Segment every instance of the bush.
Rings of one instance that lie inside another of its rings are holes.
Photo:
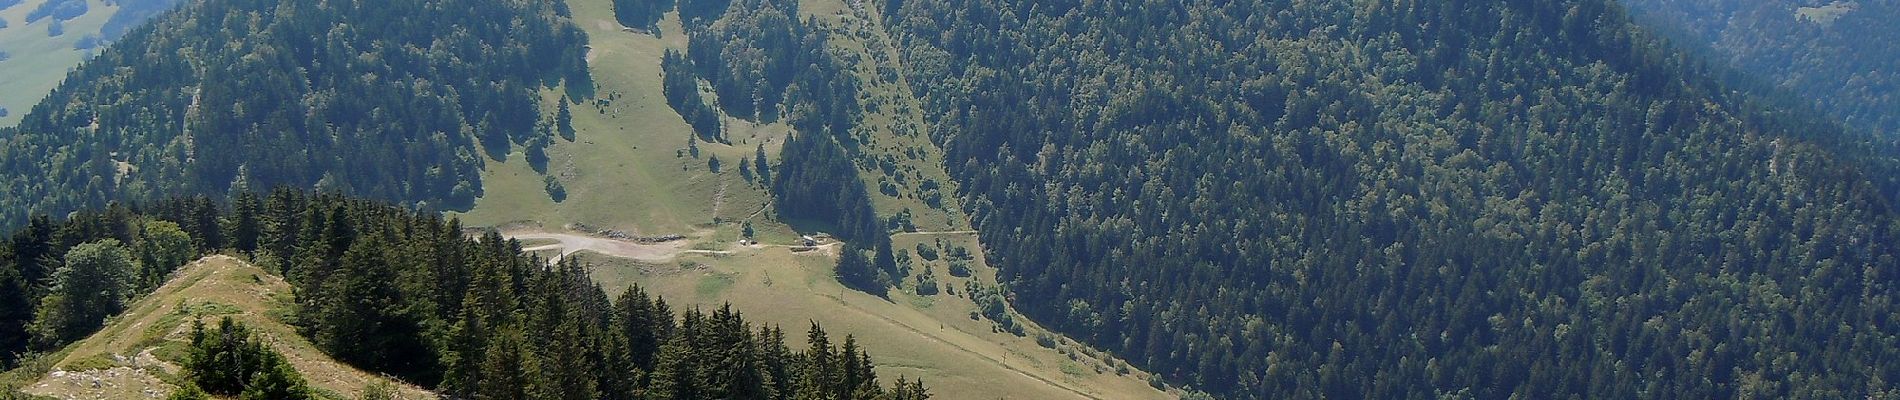
[[[1047,333],[1040,333],[1036,335],[1036,342],[1040,347],[1055,349],[1057,345],[1057,340],[1051,335]]]
[[[933,270],[926,268],[923,273],[916,276],[916,284],[915,291],[917,295],[928,296],[939,294],[941,288],[939,283],[934,274]]]
[[[928,246],[923,243],[918,243],[915,248],[917,255],[927,261],[935,261],[939,259],[939,252],[932,246]]]
[[[973,273],[967,262],[959,260],[950,261],[949,272],[952,276],[964,278],[972,277]]]
[[[243,399],[310,399],[311,395],[304,380],[279,353],[260,340],[245,326],[225,316],[220,322],[217,331],[207,331],[202,322],[195,322],[191,340],[191,351],[184,363],[185,372],[193,389],[201,389],[206,393],[224,396],[239,396]]]

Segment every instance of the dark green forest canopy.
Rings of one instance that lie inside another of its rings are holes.
[[[1871,143],[1819,118],[1774,108],[1770,97],[1725,87],[1721,75],[1632,25],[1618,4],[1603,0],[1512,2],[1422,1],[1164,1],[1147,3],[989,0],[879,2],[891,33],[903,44],[905,69],[923,101],[986,245],[1021,310],[1041,323],[1123,356],[1176,382],[1230,398],[1426,398],[1443,395],[1489,398],[1795,397],[1840,398],[1887,395],[1900,377],[1900,326],[1895,326],[1896,213],[1882,187],[1894,164]]]
[[[448,208],[465,205],[482,192],[478,174],[485,157],[499,158],[532,135],[541,116],[534,90],[564,81],[584,86],[583,33],[570,24],[559,1],[446,0],[310,1],[207,0],[190,3],[135,30],[76,70],[14,129],[0,131],[0,226],[19,226],[31,212],[61,213],[114,200],[150,200],[181,193],[224,194],[236,184],[254,190],[282,185],[335,189],[383,200]]]
[[[1900,3],[1889,1],[1725,1],[1693,0],[1687,1],[1623,0],[1631,9],[1637,20],[1704,52],[1715,61],[1724,62],[1779,89],[1789,91],[1850,126],[1900,137],[1900,46],[1900,25],[1893,22],[1900,17]]]

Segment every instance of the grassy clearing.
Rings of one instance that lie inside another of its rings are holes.
[[[1824,26],[1830,26],[1838,19],[1858,8],[1858,3],[1850,1],[1835,1],[1829,4],[1817,7],[1799,7],[1796,11],[1797,18]]]
[[[192,321],[212,322],[227,315],[244,323],[263,335],[319,391],[350,398],[370,382],[384,382],[385,378],[343,365],[323,354],[280,318],[292,303],[288,284],[279,278],[235,258],[215,255],[183,267],[167,284],[137,302],[98,333],[67,348],[64,353],[43,358],[44,369],[22,369],[35,382],[22,389],[30,394],[63,398],[145,398],[147,393],[165,394],[175,389]],[[403,398],[417,399],[431,398],[429,394],[412,386],[400,386]]]
[[[74,45],[86,36],[97,32],[119,7],[100,0],[88,0],[88,13],[72,20],[62,22],[64,34],[57,36],[47,35],[53,18],[45,18],[31,24],[25,22],[25,15],[47,0],[27,0],[22,3],[0,11],[0,19],[4,19],[6,27],[0,29],[0,50],[9,54],[10,58],[0,63],[0,107],[8,110],[8,115],[0,118],[0,126],[16,125],[30,109],[59,84],[69,71],[88,57],[89,51],[74,50]]]
[[[571,106],[576,140],[558,140],[549,151],[551,159],[547,173],[563,183],[569,196],[557,204],[544,192],[543,175],[532,170],[518,151],[502,161],[491,160],[483,174],[485,194],[467,213],[453,213],[472,225],[492,225],[518,220],[534,220],[553,228],[573,222],[648,235],[681,234],[697,237],[736,232],[741,222],[750,220],[761,237],[787,239],[797,237],[785,226],[770,220],[769,195],[757,182],[747,182],[738,173],[737,162],[752,156],[761,143],[772,156],[789,128],[779,124],[755,126],[736,120],[728,120],[734,144],[698,143],[700,158],[686,151],[690,128],[662,98],[659,59],[666,49],[684,50],[684,37],[674,16],[663,22],[661,36],[622,31],[613,19],[609,2],[603,0],[571,2],[577,24],[588,32],[591,50],[590,68],[597,87],[596,99],[581,99]],[[552,116],[561,95],[552,89],[544,94],[545,109]],[[726,167],[716,174],[707,166],[710,157],[718,157]]]

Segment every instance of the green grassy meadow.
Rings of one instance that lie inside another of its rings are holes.
[[[0,11],[0,19],[4,19],[6,27],[0,29],[0,51],[8,54],[7,60],[0,62],[0,107],[8,111],[7,115],[0,118],[0,126],[11,126],[17,124],[25,114],[48,93],[55,88],[70,70],[78,65],[89,55],[89,51],[75,50],[74,45],[88,34],[96,33],[117,9],[101,0],[88,0],[88,13],[75,19],[62,22],[64,33],[58,36],[48,36],[53,18],[45,18],[30,24],[25,22],[26,14],[47,0],[27,0],[21,3]]]

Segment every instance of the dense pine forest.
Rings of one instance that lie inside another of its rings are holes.
[[[1874,146],[1823,119],[1771,108],[1773,99],[1727,88],[1718,72],[1633,25],[1617,3],[1600,0],[1525,2],[1168,1],[1139,3],[984,0],[880,2],[889,30],[903,45],[906,70],[923,100],[986,244],[1021,310],[1041,322],[1195,389],[1230,398],[1724,398],[1728,397],[1833,398],[1889,396],[1900,377],[1900,326],[1894,325],[1896,217],[1890,195],[1869,178],[1891,168],[1869,153]]]
[[[1889,136],[1900,134],[1900,62],[1900,50],[1891,45],[1900,39],[1900,26],[1892,22],[1900,16],[1900,4],[1888,1],[1834,1],[1830,2],[1758,1],[1753,2],[1624,0],[1639,21],[1696,49],[1715,61],[1724,62],[1774,88],[1791,92],[1853,128],[1873,130]]]
[[[457,221],[339,195],[310,196],[282,188],[262,198],[242,191],[226,207],[206,198],[167,200],[146,209],[114,205],[101,211],[82,211],[66,221],[37,217],[0,247],[0,296],[0,362],[10,367],[20,356],[57,349],[96,331],[104,320],[198,254],[216,251],[240,253],[284,274],[295,288],[297,306],[291,316],[302,334],[327,353],[346,363],[441,391],[452,398],[531,399],[733,398],[738,399],[921,399],[929,397],[920,381],[897,379],[891,387],[880,384],[867,353],[848,335],[838,344],[817,325],[790,339],[777,327],[752,326],[734,309],[674,311],[666,302],[631,286],[612,298],[589,278],[586,265],[574,257],[553,265],[521,252],[520,244],[491,232],[470,238]],[[198,388],[184,392],[250,396],[252,389],[306,396],[294,371],[236,376],[219,372],[287,369],[238,326],[224,323],[215,331],[198,330],[193,338],[194,358],[187,365]],[[792,350],[787,340],[804,340],[803,350]]]
[[[18,227],[33,213],[60,214],[117,200],[152,200],[181,193],[212,194],[285,185],[334,189],[382,200],[444,208],[463,206],[482,193],[478,174],[485,160],[506,157],[512,144],[534,141],[542,115],[534,91],[560,82],[584,91],[589,84],[583,59],[584,35],[568,22],[563,2],[482,0],[306,1],[209,0],[192,2],[135,29],[75,71],[13,129],[1,131],[0,226]]]

